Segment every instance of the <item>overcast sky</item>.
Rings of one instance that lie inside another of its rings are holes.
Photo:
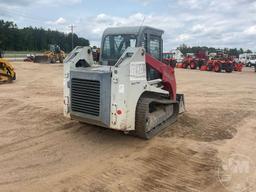
[[[141,25],[145,17],[144,25],[147,25],[163,29],[165,31],[164,38],[165,51],[175,47],[181,44],[220,47],[233,47],[256,50],[256,0],[173,0],[74,0],[0,0],[0,19],[15,21],[19,27],[30,26],[34,26],[60,30],[66,32],[70,31],[68,27],[71,23],[75,25],[75,31],[78,35],[89,39],[92,45],[99,45],[102,33],[106,27],[115,26],[122,26]]]

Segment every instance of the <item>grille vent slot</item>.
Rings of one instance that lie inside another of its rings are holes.
[[[77,112],[78,112],[94,116],[99,116],[100,114],[100,81],[89,80],[73,78],[71,81],[71,107],[72,111]]]

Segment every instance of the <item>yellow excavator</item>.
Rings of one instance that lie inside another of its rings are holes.
[[[57,45],[50,45],[50,50],[45,52],[41,55],[36,55],[34,58],[34,62],[37,63],[46,63],[44,64],[54,63],[52,64],[59,62],[59,63],[63,63],[65,56],[65,52],[61,50],[59,46]]]
[[[10,83],[14,80],[16,80],[16,74],[14,70],[14,68],[12,64],[6,60],[2,58],[0,58],[0,84],[3,83]]]

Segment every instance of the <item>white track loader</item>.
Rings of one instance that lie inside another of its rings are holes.
[[[163,63],[162,62],[163,43],[162,38],[163,31],[153,28],[144,26],[142,27],[130,27],[110,28],[106,29],[103,35],[100,58],[100,63],[94,63],[92,51],[90,47],[76,47],[67,57],[64,62],[64,112],[66,116],[84,123],[92,124],[133,134],[145,139],[149,139],[165,128],[169,126],[177,120],[178,114],[185,111],[183,94],[176,94],[176,82],[173,68]]]

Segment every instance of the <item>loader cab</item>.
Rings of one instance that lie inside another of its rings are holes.
[[[49,45],[49,47],[50,51],[56,53],[60,53],[61,49],[60,50],[60,46],[55,44],[56,45]]]
[[[139,27],[124,27],[108,28],[104,31],[102,39],[101,50],[101,56],[100,61],[102,65],[107,65],[114,66],[118,60],[124,52],[128,47],[144,47],[147,53],[151,54],[152,56],[161,61],[162,61],[163,43],[162,36],[164,31],[150,27],[144,26]]]

